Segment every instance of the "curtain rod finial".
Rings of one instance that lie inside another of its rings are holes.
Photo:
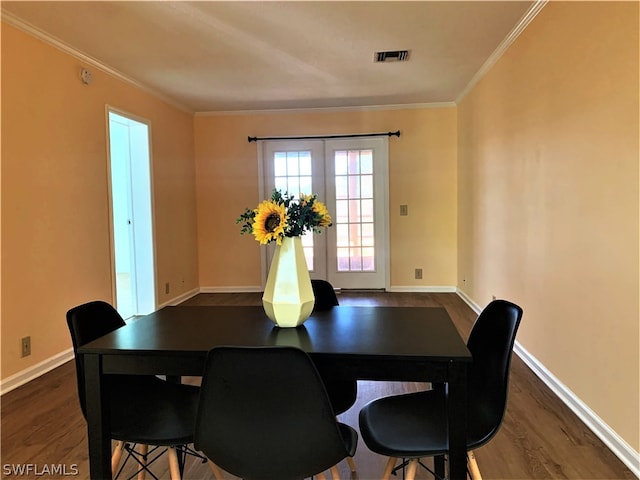
[[[248,136],[248,142],[251,143],[253,141],[257,141],[257,137],[254,137]]]

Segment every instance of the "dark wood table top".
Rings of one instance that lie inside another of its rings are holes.
[[[202,355],[215,346],[226,345],[258,346],[273,345],[287,345],[299,347],[311,354],[331,356],[346,356],[363,358],[401,357],[427,357],[435,361],[451,360],[470,361],[471,356],[445,309],[440,307],[427,307],[341,306],[325,311],[315,313],[299,328],[278,328],[267,318],[261,306],[177,306],[163,308],[156,312],[136,320],[110,334],[81,347],[79,353],[96,353],[104,355],[157,354],[183,356]]]

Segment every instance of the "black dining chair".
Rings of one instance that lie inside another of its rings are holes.
[[[344,372],[329,372],[322,367],[322,365],[318,365],[318,369],[323,380],[336,416],[348,411],[355,404],[357,397],[357,379],[356,379]],[[326,280],[312,279],[311,282],[315,299],[314,312],[328,310],[339,305],[338,299],[332,284]],[[352,473],[356,471],[356,465],[353,457],[348,457],[347,460]]]
[[[139,464],[140,479],[146,472],[155,477],[147,468],[152,463],[166,450],[168,454],[171,479],[180,479],[183,467],[183,453],[200,456],[186,447],[193,441],[199,393],[199,387],[167,382],[153,375],[106,375],[110,408],[110,437],[117,441],[112,456],[112,475],[117,477],[123,451],[129,452],[128,458],[134,458]],[[125,325],[124,320],[110,304],[102,301],[94,301],[71,308],[66,314],[67,324],[71,335],[75,357],[79,400],[82,412],[86,420],[85,375],[83,357],[77,353],[78,348]],[[150,461],[152,454],[147,447],[161,448]]]
[[[311,359],[303,350],[293,347],[215,347],[208,353],[202,382],[194,445],[219,467],[246,480],[288,480],[312,477],[324,478],[324,471],[330,470],[333,479],[339,478],[336,464],[346,457],[354,455],[357,444],[357,434],[354,429],[337,421],[322,381]]]
[[[519,306],[504,300],[494,300],[481,312],[471,331],[467,344],[474,360],[468,369],[467,446],[468,470],[472,479],[480,479],[480,474],[472,451],[490,441],[500,428],[506,410],[510,362],[516,335],[523,313]],[[445,464],[441,460],[446,453],[448,445],[446,391],[443,387],[433,390],[386,397],[374,400],[361,409],[359,416],[360,431],[365,444],[373,452],[390,457],[382,478],[389,479],[398,458],[408,459],[406,480],[413,480],[421,458],[432,456],[436,457],[435,468],[437,476],[442,477]]]

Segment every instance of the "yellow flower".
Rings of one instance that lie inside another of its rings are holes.
[[[299,199],[300,197],[300,202],[303,206],[310,202],[314,197],[314,195],[310,194],[309,195],[301,193],[300,192]]]
[[[331,218],[325,205],[321,201],[316,200],[313,204],[312,208],[315,213],[321,217],[318,227],[327,227],[331,226],[332,219]]]
[[[259,204],[257,209],[254,210],[255,214],[253,226],[253,234],[256,240],[261,244],[267,244],[275,239],[280,246],[288,220],[284,204],[280,204],[269,200],[265,200]]]

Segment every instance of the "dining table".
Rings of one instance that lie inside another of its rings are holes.
[[[447,395],[448,449],[448,479],[466,479],[467,369],[472,360],[472,356],[444,307],[364,306],[341,305],[328,310],[315,312],[298,328],[279,328],[269,319],[261,306],[191,306],[165,306],[150,314],[128,321],[126,325],[78,348],[77,354],[82,355],[85,367],[85,378],[90,475],[91,479],[111,479],[111,444],[109,423],[108,386],[104,375],[115,374],[135,374],[164,375],[168,377],[201,376],[208,351],[219,346],[293,346],[303,349],[325,373],[340,372],[361,380],[432,382],[444,386]]]

